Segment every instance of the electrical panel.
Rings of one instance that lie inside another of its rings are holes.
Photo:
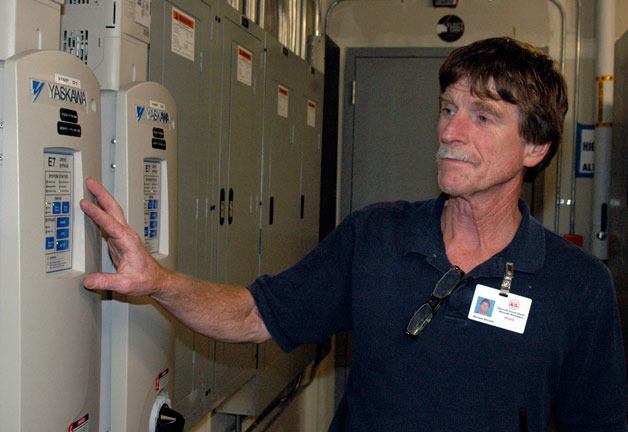
[[[301,141],[300,200],[299,223],[298,231],[301,241],[301,247],[300,256],[304,256],[319,243],[321,168],[322,136],[324,85],[324,75],[303,62],[298,76],[302,77],[298,91],[299,99],[297,103],[301,107],[298,111],[300,117],[297,121],[299,126]]]
[[[219,3],[215,1],[202,2],[195,0],[151,0],[152,27],[150,43],[149,78],[167,87],[177,102],[178,110],[178,138],[177,156],[179,165],[186,168],[179,170],[178,179],[177,270],[202,279],[213,280],[215,273],[215,236],[209,234],[217,214],[215,189],[217,169],[214,164],[218,157],[221,84],[221,49],[218,28]],[[173,397],[174,408],[186,418],[186,423],[192,425],[198,422],[211,410],[216,393],[214,387],[214,341],[189,329],[180,323],[175,323],[175,362]]]
[[[131,227],[140,234],[146,249],[163,267],[175,269],[176,221],[177,137],[178,119],[175,100],[162,85],[152,82],[142,82],[125,85],[117,93],[107,92],[104,97],[116,97],[115,101],[103,101],[103,110],[116,109],[108,114],[103,113],[103,181],[121,206]],[[155,302],[148,298],[132,298],[114,294],[103,306],[103,351],[102,430],[120,431],[155,430],[159,409],[165,404],[172,408],[172,377],[174,369],[173,346],[173,318]],[[114,271],[107,255],[102,265],[105,271]]]
[[[222,42],[222,94],[220,158],[217,162],[219,167],[217,190],[216,258],[217,262],[215,281],[240,285],[248,285],[259,275],[260,201],[261,197],[261,153],[263,70],[262,66],[264,33],[257,25],[245,18],[229,7],[225,7],[220,20],[219,30]],[[229,344],[217,342],[215,358],[215,397],[222,400],[255,376],[256,362],[256,344]]]
[[[83,288],[82,277],[100,269],[100,234],[98,228],[84,215],[79,206],[80,199],[88,198],[84,185],[85,176],[100,178],[100,89],[94,74],[73,56],[57,51],[29,51],[12,56],[2,65],[4,114],[0,150],[0,335],[0,378],[3,388],[0,404],[3,430],[20,431],[56,430],[98,431],[100,346],[100,296]]]
[[[61,50],[75,55],[89,66],[97,76],[103,90],[116,90],[127,83],[146,80],[148,48],[151,18],[150,11],[150,0],[65,0],[61,23],[60,46]]]
[[[294,264],[317,243],[320,176],[320,153],[322,98],[322,75],[312,71],[307,63],[267,35],[265,45],[263,140],[263,207],[261,226],[261,273],[274,274],[281,272]],[[268,341],[258,346],[258,363],[255,380],[250,381],[221,407],[221,411],[257,417],[314,359],[316,349],[314,345],[305,345],[285,354],[274,341]],[[316,232],[316,241],[311,237]]]

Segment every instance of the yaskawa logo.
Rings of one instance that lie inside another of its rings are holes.
[[[139,104],[136,108],[135,112],[136,114],[136,119],[138,123],[140,121],[145,110],[145,107],[143,106],[139,106]]]
[[[169,115],[167,112],[159,110],[153,108],[149,108],[147,111],[147,118],[153,121],[158,122],[165,124],[169,124]]]
[[[35,102],[39,97],[44,87],[45,83],[45,82],[35,80],[31,80],[32,90],[32,101]]]
[[[31,80],[32,94],[32,101],[35,102],[40,96],[46,83],[47,85],[49,98],[55,100],[65,102],[69,102],[81,105],[86,105],[86,94],[84,90],[71,87],[67,87],[62,85],[44,82],[44,81]]]
[[[70,102],[81,105],[86,105],[86,98],[85,91],[80,89],[70,87],[66,87],[61,85],[48,83],[49,93],[50,91],[50,97],[55,100],[59,100],[65,102]]]

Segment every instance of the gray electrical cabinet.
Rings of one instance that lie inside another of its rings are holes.
[[[263,142],[264,172],[261,266],[261,272],[267,274],[277,274],[295,263],[301,252],[298,231],[300,223],[301,141],[297,131],[300,115],[300,96],[298,87],[302,78],[296,74],[303,60],[290,52],[273,39],[268,38],[265,55],[264,130]]]
[[[301,71],[298,75],[302,77],[300,81],[301,85],[297,88],[300,100],[298,100],[300,117],[297,122],[301,146],[301,179],[300,183],[301,197],[300,223],[298,230],[301,241],[301,256],[305,255],[319,243],[321,165],[324,81],[324,75],[318,71],[302,62]]]
[[[173,95],[178,105],[178,161],[181,168],[178,172],[178,221],[177,232],[178,270],[205,280],[215,279],[215,234],[209,233],[216,208],[216,181],[219,141],[221,51],[217,19],[219,12],[217,2],[202,2],[190,0],[153,0],[151,4],[151,34],[149,56],[149,78],[165,86]],[[186,418],[187,424],[193,425],[211,409],[214,396],[214,342],[177,322],[175,330],[174,408]]]
[[[151,6],[151,36],[149,56],[149,77],[168,88],[177,102],[179,139],[178,214],[178,270],[206,280],[241,285],[250,284],[260,273],[277,273],[293,264],[317,243],[320,172],[320,147],[322,116],[322,75],[311,70],[307,63],[270,38],[266,43],[264,31],[226,4],[211,1],[173,0],[153,0]],[[176,330],[174,388],[173,406],[186,417],[186,424],[192,425],[213,408],[223,412],[256,415],[313,359],[314,346],[306,346],[287,356],[272,342],[258,346],[254,344],[233,344],[216,342],[179,325]]]
[[[313,71],[305,61],[289,51],[273,38],[267,35],[265,47],[263,141],[263,198],[261,232],[261,272],[269,274],[279,273],[294,264],[317,243],[319,206],[321,117],[322,109],[322,75]],[[226,412],[255,416],[259,415],[315,358],[315,345],[305,345],[285,354],[274,341],[269,341],[258,346],[258,365],[256,379],[251,381],[220,408]]]
[[[216,281],[247,286],[257,277],[259,270],[260,211],[261,189],[261,152],[263,73],[263,30],[230,7],[224,7],[220,27],[222,31],[222,89],[221,134],[218,183],[217,188],[218,196],[217,247]],[[215,398],[220,399],[229,395],[254,376],[257,362],[255,344],[233,344],[217,343],[215,359]]]

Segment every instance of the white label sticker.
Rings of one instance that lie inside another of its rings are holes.
[[[148,28],[150,28],[151,17],[150,12],[150,0],[135,0],[135,16],[134,18],[136,23]]]
[[[252,52],[242,47],[238,46],[237,49],[237,72],[236,76],[238,81],[248,86],[252,86],[253,53]]]
[[[317,106],[315,102],[308,99],[307,102],[307,126],[312,127],[312,128],[316,127],[316,108]]]
[[[476,287],[468,315],[468,319],[518,333],[523,335],[531,307],[532,299],[509,293],[507,297],[500,295],[500,290],[478,284]]]
[[[56,73],[55,74],[55,83],[59,84],[73,87],[81,89],[81,80]]]
[[[161,202],[160,198],[161,178],[161,163],[158,161],[145,161],[144,162],[144,243],[146,248],[149,253],[154,254],[158,253],[159,249],[160,209]]]
[[[578,124],[577,133],[577,153],[576,157],[577,161],[576,172],[576,177],[593,177],[595,172],[595,129],[593,125],[586,125]]]
[[[166,111],[166,106],[164,103],[156,101],[150,100],[149,101],[149,105],[152,109],[153,108],[163,111]]]
[[[277,87],[277,114],[282,117],[288,118],[289,108],[289,89],[283,86],[279,85]]]
[[[58,272],[72,268],[73,212],[73,199],[72,195],[73,187],[73,155],[50,152],[44,152],[44,170],[45,186],[44,218],[45,236],[44,241],[46,273]]]
[[[195,19],[176,8],[172,7],[172,14],[171,45],[171,51],[193,62],[195,59]]]

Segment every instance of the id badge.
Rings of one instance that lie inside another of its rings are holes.
[[[476,287],[468,315],[468,319],[518,333],[523,335],[525,329],[531,306],[532,300],[525,297],[510,293],[506,296],[500,296],[500,290],[479,284]]]

